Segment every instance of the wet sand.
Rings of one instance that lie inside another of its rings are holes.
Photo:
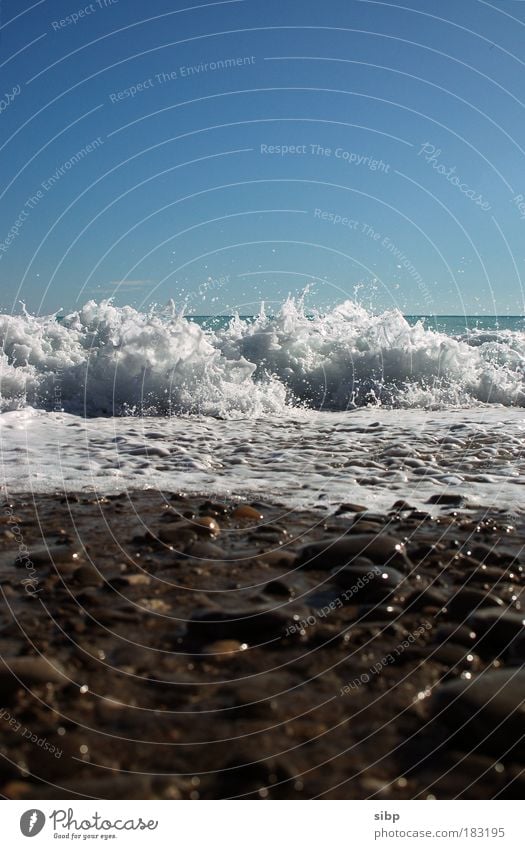
[[[465,508],[458,496],[435,495],[425,511],[399,501],[385,514],[366,512],[366,505],[346,504],[328,516],[322,511],[287,511],[276,504],[217,502],[173,492],[129,492],[114,496],[10,496],[0,515],[2,607],[0,613],[0,792],[6,799],[90,798],[216,799],[221,798],[338,799],[521,798],[524,792],[525,732],[525,643],[522,607],[525,522],[521,514]]]

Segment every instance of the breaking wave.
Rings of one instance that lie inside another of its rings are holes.
[[[373,404],[401,408],[443,409],[484,404],[525,406],[525,333],[517,331],[475,332],[454,336],[425,328],[421,322],[411,326],[397,309],[376,315],[350,300],[324,313],[306,314],[302,300],[288,299],[272,318],[263,309],[252,319],[232,318],[225,327],[204,328],[173,308],[141,313],[130,306],[118,308],[109,301],[91,302],[59,321],[56,316],[0,315],[0,411],[31,407],[88,415],[141,415],[196,414],[224,417],[253,417],[286,412],[291,406],[340,411]]]

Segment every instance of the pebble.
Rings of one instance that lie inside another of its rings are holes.
[[[159,531],[159,537],[162,542],[169,543],[174,543],[182,545],[194,539],[198,536],[210,538],[214,538],[220,534],[220,527],[216,519],[210,516],[204,516],[189,520],[184,520],[169,524]]]
[[[447,609],[451,617],[464,618],[478,608],[503,606],[503,601],[497,596],[491,593],[487,593],[477,589],[468,587],[459,589],[447,602]]]
[[[416,590],[407,597],[405,601],[405,610],[417,611],[427,607],[433,607],[441,609],[446,606],[448,595],[436,587],[431,586],[420,590]]]
[[[461,645],[456,644],[452,642],[447,642],[436,649],[432,651],[430,660],[441,663],[450,668],[455,670],[464,669],[475,669],[479,667],[479,657]]]
[[[349,512],[358,513],[366,512],[367,508],[365,506],[353,503],[342,503],[336,511],[335,515],[338,515]]]
[[[168,525],[160,530],[158,534],[160,541],[169,544],[175,544],[179,546],[182,546],[196,539],[196,535],[194,527],[186,522],[182,521]]]
[[[444,644],[450,642],[455,643],[459,643],[467,648],[473,647],[477,636],[473,629],[465,625],[455,625],[446,623],[439,626],[436,630],[434,638],[436,642]]]
[[[448,493],[436,493],[429,498],[426,503],[430,504],[443,505],[458,507],[463,505],[465,498],[460,494]]]
[[[102,586],[104,582],[103,578],[99,571],[91,564],[87,564],[76,569],[73,575],[74,580],[82,586]]]
[[[505,653],[514,648],[525,636],[525,618],[523,614],[510,611],[504,611],[501,607],[478,610],[469,617],[468,622],[479,637],[478,649],[484,654],[491,656],[497,656]]]
[[[202,648],[202,655],[211,655],[210,660],[215,661],[225,661],[237,659],[238,654],[247,649],[247,644],[231,639],[222,639],[206,645]]]
[[[270,565],[283,566],[291,566],[295,563],[296,555],[291,552],[276,548],[272,551],[264,552],[257,556],[257,559],[261,560]]]
[[[224,560],[227,556],[224,549],[206,540],[199,540],[190,544],[185,550],[185,554],[187,554],[194,558],[208,560]]]
[[[232,517],[235,519],[249,519],[259,521],[263,519],[263,515],[260,511],[253,507],[249,505],[239,505],[233,510]]]
[[[359,555],[363,555],[378,565],[385,565],[389,562],[406,564],[407,560],[402,541],[387,535],[360,535],[356,534],[332,541],[328,540],[304,546],[298,554],[298,566],[308,570],[314,569],[325,570],[349,564]]]
[[[29,558],[33,565],[38,566],[68,563],[74,563],[79,561],[79,552],[67,545],[50,545],[52,546],[34,549],[29,552]]]
[[[263,643],[284,637],[289,626],[301,619],[301,615],[297,614],[297,620],[289,613],[282,611],[271,611],[252,609],[231,611],[216,610],[196,613],[188,623],[187,628],[187,633],[190,640],[195,640],[202,645],[217,641],[236,639],[243,643]]]
[[[47,684],[65,685],[70,683],[58,661],[49,661],[43,657],[22,657],[0,658],[0,690],[6,692],[13,692],[25,685],[30,689],[32,685]]]
[[[394,593],[406,577],[393,568],[373,566],[369,568],[351,566],[344,568],[333,574],[333,579],[349,596],[350,603],[363,600],[372,601],[382,601]]]
[[[523,736],[525,717],[525,672],[511,668],[485,672],[471,679],[460,679],[440,685],[431,697],[431,710],[435,718],[458,735],[454,743],[469,752],[479,744],[481,751],[503,758],[511,756],[524,757],[525,745]]]
[[[216,536],[220,534],[220,527],[215,517],[209,516],[202,516],[192,521],[191,526],[197,534],[204,536]]]

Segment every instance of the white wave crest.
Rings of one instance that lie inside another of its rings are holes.
[[[158,310],[142,313],[129,306],[118,308],[109,301],[91,302],[58,322],[56,316],[0,315],[0,410],[7,411],[29,406],[89,415],[162,414],[199,414],[224,417],[248,417],[285,412],[292,405],[337,411],[367,405],[435,409],[483,404],[524,405],[525,333],[516,331],[495,331],[454,337],[425,328],[421,322],[411,326],[397,309],[375,315],[350,300],[327,312],[307,316],[302,301],[289,298],[274,317],[268,317],[263,309],[253,321],[234,317],[225,328],[204,329],[181,313]]]

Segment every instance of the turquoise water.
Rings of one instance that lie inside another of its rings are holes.
[[[474,316],[452,315],[404,315],[405,318],[411,326],[421,321],[425,328],[444,333],[450,336],[456,336],[472,330],[491,331],[500,330],[525,331],[525,316],[498,316],[490,315]],[[233,316],[194,316],[188,315],[187,318],[203,327],[210,328],[216,330],[227,326]],[[255,316],[240,316],[245,321],[254,320]]]

